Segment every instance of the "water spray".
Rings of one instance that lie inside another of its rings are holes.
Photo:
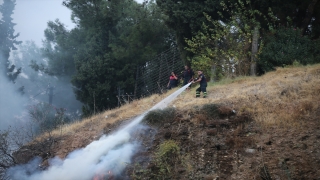
[[[137,150],[139,146],[139,143],[130,141],[131,135],[132,132],[137,129],[138,125],[148,112],[157,109],[163,109],[188,87],[192,83],[189,83],[176,91],[158,103],[146,112],[135,118],[128,125],[112,134],[107,136],[103,136],[98,140],[91,143],[84,148],[72,152],[63,160],[56,158],[49,160],[50,167],[43,171],[35,171],[34,168],[38,165],[39,161],[33,161],[26,165],[15,166],[15,167],[9,169],[7,173],[13,180],[55,180],[59,179],[70,180],[83,180],[100,179],[100,175],[104,179],[112,174],[112,176],[120,175],[125,168],[130,162],[131,158]],[[29,169],[33,166],[33,170]]]

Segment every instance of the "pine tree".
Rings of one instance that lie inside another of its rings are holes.
[[[4,0],[2,5],[0,5],[0,12],[2,16],[1,20],[0,21],[0,40],[1,38],[0,45],[0,63],[2,75],[6,76],[10,81],[14,82],[17,77],[21,72],[21,68],[16,69],[15,65],[10,66],[9,57],[11,50],[15,50],[18,49],[14,46],[19,44],[22,43],[16,40],[16,38],[20,35],[15,33],[14,27],[16,24],[12,22],[12,16],[15,6],[15,0]]]

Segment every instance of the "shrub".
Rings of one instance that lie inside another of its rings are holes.
[[[207,104],[203,105],[200,111],[201,112],[206,116],[208,117],[206,118],[219,118],[219,106],[215,104]]]
[[[307,36],[302,36],[301,30],[293,28],[288,28],[280,27],[275,33],[270,35],[265,38],[265,45],[262,49],[259,55],[259,59],[258,64],[261,74],[275,69],[275,67],[283,67],[285,66],[299,63],[303,65],[319,62],[319,49],[316,47],[320,47],[320,41],[313,41]]]
[[[144,118],[143,121],[148,123],[149,124],[156,125],[160,125],[173,119],[174,119],[176,111],[174,108],[166,108],[162,110],[159,110],[159,109],[148,112]]]
[[[35,133],[42,133],[46,131],[50,131],[66,123],[68,123],[72,120],[66,115],[66,110],[63,108],[56,108],[51,105],[44,103],[39,103],[39,104],[32,106],[29,111],[29,115],[32,121],[34,121],[38,126],[37,132]]]
[[[158,170],[157,174],[156,172],[156,177],[161,178],[165,178],[163,177],[170,178],[170,172],[174,169],[175,165],[176,164],[180,162],[180,149],[178,145],[175,141],[171,140],[167,140],[169,141],[165,141],[161,144],[160,145],[158,150],[155,154],[155,164]]]

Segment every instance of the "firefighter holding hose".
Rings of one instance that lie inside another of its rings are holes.
[[[194,72],[193,71],[190,67],[189,65],[185,65],[185,69],[182,73],[183,81],[183,86],[193,81]],[[187,88],[189,91],[190,86]]]
[[[206,98],[207,96],[206,88],[207,86],[207,82],[205,77],[202,71],[198,71],[198,78],[197,78],[191,82],[194,83],[200,82],[200,87],[196,89],[196,98],[200,97],[201,90],[203,93],[203,98]]]

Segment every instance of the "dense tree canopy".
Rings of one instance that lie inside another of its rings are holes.
[[[263,47],[267,47],[271,40],[280,41],[280,39],[273,38],[281,28],[285,27],[298,30],[305,38],[318,41],[320,33],[319,29],[320,25],[320,2],[316,0],[301,1],[303,0],[287,1],[264,0],[252,1],[248,0],[230,1],[203,1],[191,0],[185,1],[163,0],[156,0],[163,13],[167,15],[165,22],[170,28],[174,29],[177,35],[177,42],[180,48],[189,52],[189,53],[184,52],[183,58],[191,61],[192,64],[200,68],[215,68],[214,64],[224,67],[224,71],[235,72],[238,74],[249,74],[250,66],[257,63],[255,61],[262,61],[261,57],[263,57],[263,61],[275,62],[279,63],[267,63],[270,69],[281,64],[291,64],[294,60],[284,62],[274,61],[275,56],[277,50],[273,48],[269,48],[264,51]],[[304,53],[311,53],[310,57],[314,58],[307,63],[317,62],[316,50],[309,50]],[[268,53],[269,56],[259,56],[261,53]],[[284,49],[286,44],[282,43]],[[313,46],[318,46],[316,42]],[[262,62],[257,62],[261,66]],[[210,69],[206,71],[210,74]],[[270,52],[271,49],[275,52]],[[280,42],[274,42],[279,44]]]
[[[193,53],[188,52],[184,49],[186,46],[185,39],[191,39],[197,32],[201,30],[202,24],[207,21],[204,13],[206,13],[213,18],[217,19],[221,17],[217,13],[222,10],[221,6],[219,5],[220,1],[214,0],[187,0],[183,1],[169,0],[156,0],[157,4],[162,11],[162,12],[168,17],[164,19],[166,25],[175,31],[178,45],[180,50],[182,54],[182,57],[185,62],[187,61],[187,57],[193,56]]]
[[[166,27],[163,21],[164,17],[156,4],[152,1],[148,3],[139,4],[131,0],[108,1],[100,0],[65,0],[62,4],[72,11],[72,21],[76,23],[76,27],[70,31],[66,30],[65,26],[58,20],[48,23],[48,27],[45,32],[46,39],[44,42],[43,53],[44,57],[48,59],[48,65],[33,64],[34,69],[43,71],[50,75],[63,76],[72,76],[72,82],[76,96],[84,105],[83,110],[85,114],[88,114],[117,106],[117,99],[118,89],[121,89],[128,93],[133,93],[134,91],[137,67],[143,64],[155,55],[170,47],[175,45],[175,40],[174,33]]]
[[[299,39],[296,32],[294,39],[300,41],[288,41],[292,46],[290,52],[297,48],[305,52],[298,55],[312,53],[307,58],[311,61],[301,63],[317,62],[316,48],[309,48],[311,40],[318,42],[320,33],[319,27],[320,17],[319,9],[320,4],[318,0],[311,0],[303,1],[299,0],[291,1],[260,0],[256,1],[244,0],[221,1],[213,0],[187,0],[183,1],[169,0],[158,0],[139,4],[132,0],[107,1],[103,0],[64,0],[63,5],[72,11],[72,20],[76,24],[75,28],[68,30],[63,23],[58,20],[48,22],[41,54],[46,59],[46,63],[32,61],[31,65],[33,69],[58,77],[71,80],[76,96],[84,105],[84,113],[89,114],[93,112],[115,107],[117,103],[117,95],[120,89],[127,93],[134,93],[137,76],[137,67],[142,66],[146,67],[147,62],[155,55],[173,46],[179,46],[182,59],[185,63],[190,63],[197,68],[205,70],[206,74],[213,74],[212,79],[218,79],[227,74],[245,75],[249,74],[250,66],[258,59],[258,63],[263,72],[270,70],[275,66],[292,63],[294,60],[279,58],[276,47],[286,48],[286,43],[279,42],[284,38],[275,38],[280,35],[283,27],[295,29],[304,37]],[[7,37],[8,41],[0,45],[5,58],[17,42],[13,30],[8,34],[1,33],[1,37]],[[9,13],[1,19],[1,28],[13,29],[14,24],[10,21],[10,8],[5,8]],[[14,0],[6,0],[8,7],[13,4]],[[294,57],[293,53],[285,57]],[[5,22],[11,24],[4,27]],[[317,42],[312,45],[318,46]]]

